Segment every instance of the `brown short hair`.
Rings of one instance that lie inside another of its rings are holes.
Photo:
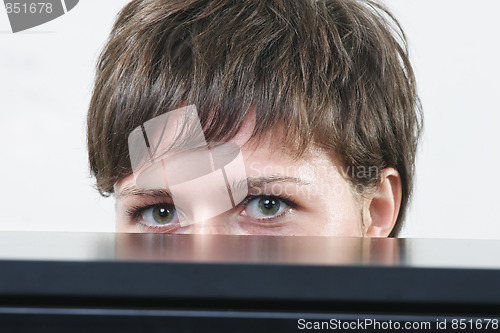
[[[326,149],[342,159],[344,166],[385,168],[394,167],[401,174],[403,198],[397,225],[391,235],[398,233],[412,188],[417,141],[422,127],[421,109],[404,34],[399,24],[385,7],[372,1],[350,0],[134,0],[121,11],[98,62],[96,80],[88,115],[88,144],[90,167],[97,180],[97,188],[102,195],[113,194],[113,185],[122,178],[132,173],[127,146],[128,135],[137,126],[183,103],[196,105],[207,141],[227,141],[236,134],[251,107],[256,106],[256,125],[252,137],[257,138],[280,123],[286,127],[285,142],[298,142],[297,157],[310,144]],[[374,187],[378,182],[379,172],[358,178],[356,171],[348,174],[352,184]]]

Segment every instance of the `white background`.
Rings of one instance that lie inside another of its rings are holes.
[[[87,164],[85,136],[85,117],[90,98],[96,59],[105,42],[116,14],[126,4],[126,0],[82,0],[75,8],[60,18],[25,32],[12,34],[4,8],[0,7],[0,181],[0,230],[114,231],[114,198],[100,198],[93,188]],[[498,125],[500,117],[497,101],[500,91],[500,19],[500,0],[386,0],[386,4],[401,22],[407,33],[425,115],[425,129],[418,156],[415,194],[402,237],[482,238],[500,238],[499,177],[497,170],[500,166]]]

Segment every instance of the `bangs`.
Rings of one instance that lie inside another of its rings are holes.
[[[234,7],[229,1],[211,1],[200,7],[199,1],[176,2],[172,1],[155,2],[155,6],[148,6],[148,0],[131,4],[122,11],[130,14],[120,16],[98,65],[98,71],[104,73],[102,82],[96,83],[103,88],[94,94],[94,99],[102,104],[99,108],[106,109],[104,122],[110,123],[109,131],[124,135],[152,118],[185,105],[194,104],[197,108],[207,142],[226,142],[236,135],[251,110],[255,109],[255,123],[252,140],[258,140],[277,127],[282,126],[284,135],[278,145],[298,157],[319,133],[333,131],[331,112],[334,81],[342,81],[347,70],[346,57],[340,52],[332,54],[336,48],[329,45],[335,42],[334,27],[327,23],[318,9],[327,9],[313,2],[290,2],[286,11],[281,2],[247,1]],[[149,24],[133,24],[137,11],[148,18]],[[116,142],[125,140],[114,135]]]

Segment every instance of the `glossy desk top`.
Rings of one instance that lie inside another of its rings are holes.
[[[201,235],[10,232],[0,232],[0,297],[40,297],[85,297],[226,300],[273,301],[406,303],[473,304],[500,305],[500,241],[490,240],[395,239],[241,236]]]
[[[445,268],[500,269],[500,240],[415,239],[375,238],[294,237],[206,235],[91,233],[35,232],[0,232],[0,260],[61,261],[81,261],[146,262],[264,264],[288,265],[354,266],[428,267]]]

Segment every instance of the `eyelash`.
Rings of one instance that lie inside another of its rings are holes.
[[[241,203],[237,205],[238,207],[247,205],[253,200],[261,198],[268,197],[276,198],[283,202],[288,206],[291,208],[295,208],[298,206],[297,205],[292,199],[287,196],[279,196],[263,194],[259,194],[261,195],[250,195],[245,198]],[[283,215],[288,211],[286,209],[285,211],[278,215],[274,217],[268,218],[264,218],[261,220],[268,220],[272,219],[277,218]]]
[[[158,200],[157,202],[153,201],[143,205],[137,205],[133,206],[126,210],[127,216],[132,219],[133,222],[137,225],[148,230],[152,230],[156,231],[161,230],[161,232],[168,232],[177,228],[178,226],[177,224],[173,224],[170,226],[153,226],[149,225],[139,222],[141,216],[145,211],[158,205],[165,204],[172,204],[171,202],[167,202],[162,200]]]
[[[154,207],[161,204],[171,204],[167,202],[160,201],[160,202],[153,203],[142,205],[137,205],[133,206],[126,210],[126,213],[128,217],[133,219],[134,221],[138,219],[142,214],[146,210]]]
[[[159,201],[157,202],[153,202],[142,205],[137,205],[133,206],[126,210],[127,216],[137,223],[144,211],[154,207],[161,204],[172,204],[172,202]],[[296,208],[298,205],[289,197],[285,195],[278,196],[265,194],[258,195],[250,195],[246,197],[243,201],[239,203],[236,207],[244,207],[249,204],[253,200],[265,197],[272,197],[282,201],[283,202],[292,209]],[[267,222],[276,219],[280,218],[288,213],[290,209],[287,209],[278,215],[270,218],[254,219],[254,220]],[[141,225],[149,229],[156,229],[161,228],[146,225],[141,223]]]

